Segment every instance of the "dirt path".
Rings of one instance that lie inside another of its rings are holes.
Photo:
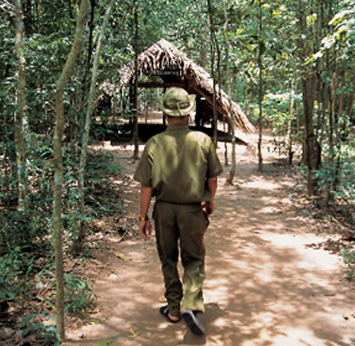
[[[257,160],[243,155],[243,148],[239,148],[237,174],[234,186],[224,186],[227,167],[219,182],[219,188],[216,200],[216,210],[206,237],[207,256],[205,290],[206,314],[200,317],[206,327],[206,338],[196,337],[187,332],[183,322],[173,325],[168,324],[159,314],[158,309],[163,303],[163,285],[159,261],[156,253],[154,240],[146,242],[134,237],[118,243],[119,237],[110,236],[105,244],[96,253],[96,263],[101,263],[90,277],[95,280],[94,292],[98,295],[98,308],[90,323],[80,327],[68,326],[67,331],[68,342],[63,345],[102,346],[106,345],[129,346],[133,345],[156,346],[187,345],[232,346],[304,346],[349,346],[355,344],[354,292],[345,280],[345,267],[340,257],[314,246],[327,240],[317,234],[315,226],[304,212],[296,210],[290,199],[295,181],[279,167],[266,163],[264,175],[257,172]],[[122,159],[125,178],[119,181],[126,196],[125,208],[129,217],[135,218],[138,213],[138,186],[131,178],[136,165],[129,162],[128,157],[132,154],[127,150],[117,150]],[[222,148],[218,151],[223,158]]]

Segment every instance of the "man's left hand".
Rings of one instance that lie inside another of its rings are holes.
[[[139,221],[139,232],[142,238],[146,240],[149,240],[151,237],[152,232],[152,228],[149,220]]]

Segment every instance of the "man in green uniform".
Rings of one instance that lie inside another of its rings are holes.
[[[141,183],[139,232],[143,239],[149,240],[152,233],[149,217],[147,216],[151,198],[154,196],[156,200],[153,211],[157,248],[162,267],[165,285],[165,296],[169,305],[160,307],[160,312],[170,323],[176,323],[182,317],[191,331],[195,334],[200,335],[204,334],[204,327],[196,317],[196,313],[205,311],[202,291],[202,287],[205,275],[205,257],[204,236],[209,223],[207,215],[212,213],[214,209],[214,198],[217,187],[217,177],[223,170],[210,137],[201,132],[189,130],[189,113],[195,108],[195,95],[189,95],[183,88],[169,88],[161,102],[161,107],[169,125],[165,131],[151,138],[147,143],[141,159],[135,172],[134,179]],[[177,267],[179,252],[184,270],[183,277],[181,284]]]

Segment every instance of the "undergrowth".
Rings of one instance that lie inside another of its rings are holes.
[[[55,325],[55,289],[54,256],[52,244],[53,231],[52,226],[53,164],[51,145],[48,140],[41,138],[42,143],[29,153],[29,184],[28,207],[25,214],[16,209],[16,178],[13,174],[8,160],[3,160],[0,169],[1,174],[0,179],[4,184],[0,190],[0,280],[0,323],[6,327],[6,332],[0,329],[0,343],[8,346],[19,345],[59,345],[59,340]],[[88,163],[86,171],[86,198],[87,212],[85,216],[89,222],[107,213],[117,212],[117,201],[119,197],[111,178],[119,174],[121,168],[118,160],[114,154],[102,152],[91,152],[88,157]],[[71,246],[77,235],[77,220],[83,218],[77,211],[78,199],[77,182],[78,160],[67,153],[64,157],[64,177],[62,213],[63,217],[63,241],[64,257],[66,261],[72,261]],[[86,311],[94,308],[96,297],[92,291],[92,285],[79,272],[65,272],[65,314],[81,319]],[[90,247],[88,244],[86,253],[81,254],[80,261],[86,261],[90,255]]]

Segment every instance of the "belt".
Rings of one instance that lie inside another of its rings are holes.
[[[155,203],[163,203],[177,205],[192,205],[194,206],[201,205],[202,202],[197,202],[185,203],[181,203],[169,201],[159,199],[155,201],[157,202]]]

